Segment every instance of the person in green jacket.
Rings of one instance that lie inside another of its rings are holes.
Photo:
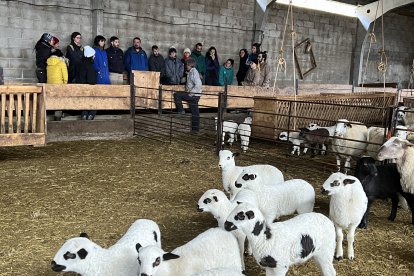
[[[230,85],[233,83],[234,73],[234,67],[233,69],[234,60],[232,59],[228,59],[221,67],[220,65],[219,76],[219,85],[221,86]]]
[[[203,46],[202,43],[197,43],[195,46],[193,51],[192,52],[190,57],[195,61],[196,61],[196,68],[199,73],[200,77],[202,81],[202,84],[205,84],[205,75],[206,71],[205,56],[201,54]]]

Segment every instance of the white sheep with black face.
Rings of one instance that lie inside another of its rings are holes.
[[[217,221],[220,228],[224,229],[224,223],[226,219],[229,214],[238,204],[229,200],[226,195],[222,191],[215,189],[210,189],[205,192],[200,198],[197,205],[197,210],[200,212],[208,212],[212,214]],[[245,271],[244,253],[245,241],[246,237],[243,232],[239,231],[235,231],[231,233],[236,237],[239,245],[240,256],[242,263],[242,267]]]
[[[258,202],[258,206],[263,213],[267,220],[271,222],[276,219],[276,220],[285,215],[291,215],[297,212],[298,214],[312,212],[315,201],[315,191],[311,184],[301,179],[295,179],[286,181],[279,185],[273,185],[263,184],[261,178],[261,174],[253,169],[247,168],[249,169],[244,169],[235,182],[231,187],[232,190],[240,190],[245,189],[253,191]],[[240,199],[238,201],[249,202],[249,200],[244,200]]]
[[[343,230],[348,230],[347,238],[348,250],[348,259],[352,260],[355,258],[354,253],[354,241],[355,231],[362,219],[367,209],[368,199],[361,183],[356,177],[337,172],[332,174],[324,183],[323,186],[322,193],[331,196],[329,208],[329,216],[334,223],[336,231],[337,241],[335,258],[339,260],[343,258],[343,249],[342,245],[343,239]]]
[[[204,232],[185,244],[175,249],[171,252],[167,252],[156,246],[151,246],[141,247],[139,243],[136,246],[138,253],[138,260],[140,272],[140,276],[173,276],[177,275],[184,276],[188,276],[211,269],[218,268],[230,268],[242,271],[241,262],[237,240],[233,235],[220,228],[213,228]]]
[[[241,203],[230,213],[225,223],[225,230],[230,231],[241,229],[245,233],[250,244],[252,244],[253,254],[258,264],[266,270],[266,275],[285,275],[291,265],[304,263],[313,258],[324,276],[335,276],[336,272],[332,264],[335,247],[335,229],[333,223],[328,218],[321,214],[315,213],[310,213],[302,214],[283,222],[271,223],[267,221],[259,209],[247,203]]]
[[[232,200],[236,194],[236,191],[232,191],[229,187],[235,182],[237,178],[244,168],[254,168],[262,174],[263,183],[284,183],[284,178],[282,173],[280,170],[273,166],[265,164],[261,164],[248,166],[236,166],[235,157],[239,155],[238,153],[233,153],[228,150],[221,150],[219,153],[219,167],[222,172],[222,179],[224,191],[230,193],[230,199]]]
[[[139,273],[137,261],[137,252],[134,246],[138,243],[146,245],[153,245],[157,247],[161,247],[161,235],[158,225],[153,221],[144,219],[140,219],[133,223],[123,237],[115,244],[107,249],[103,248],[92,241],[86,236],[72,238],[66,241],[56,254],[51,263],[52,270],[59,272],[73,272],[78,273],[84,276],[94,276],[98,275],[103,276],[135,276]]]

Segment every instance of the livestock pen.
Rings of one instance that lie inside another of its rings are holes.
[[[231,147],[220,143],[220,123],[227,118],[241,123],[246,116],[253,116],[251,142],[248,151],[237,158],[237,164],[244,165],[267,163],[277,166],[284,174],[286,179],[303,178],[313,185],[317,194],[315,211],[328,215],[329,198],[319,192],[323,182],[336,167],[332,151],[326,156],[290,156],[291,144],[276,140],[276,133],[286,129],[293,129],[296,120],[296,128],[304,126],[310,121],[333,123],[337,118],[296,113],[284,114],[279,111],[263,111],[262,98],[254,98],[256,91],[250,95],[232,95],[238,88],[209,88],[205,90],[207,100],[199,103],[202,110],[200,135],[194,135],[189,132],[190,115],[177,115],[172,100],[172,93],[183,88],[175,87],[144,87],[142,83],[124,89],[117,97],[123,106],[131,107],[135,138],[99,141],[51,142],[45,147],[26,147],[0,148],[0,161],[2,166],[0,204],[0,236],[1,246],[0,275],[58,275],[50,269],[50,262],[58,248],[69,238],[86,231],[93,241],[104,247],[114,244],[137,218],[147,218],[156,221],[161,229],[163,248],[170,250],[185,243],[217,222],[211,215],[198,213],[195,206],[199,198],[208,188],[223,189],[216,151],[222,147],[239,152],[239,141]],[[414,234],[409,212],[405,210],[399,210],[395,223],[387,221],[390,203],[377,201],[371,210],[369,229],[357,230],[354,261],[346,260],[333,263],[339,275],[410,275],[414,269]],[[315,275],[320,273],[313,261],[302,265],[292,267],[287,275]],[[247,256],[247,275],[264,275],[252,257]],[[382,109],[383,105],[375,107],[352,103],[355,107],[370,113],[375,110],[392,117],[388,108]],[[384,126],[390,121],[381,116],[374,122],[364,122],[371,125]],[[261,135],[260,128],[272,128],[271,136]],[[273,121],[287,118],[288,125],[275,125]],[[300,104],[299,100],[283,99],[278,102],[291,102],[289,105]],[[218,129],[216,133],[213,117],[219,117]],[[314,106],[326,107],[327,103],[313,102]],[[264,114],[269,118],[259,123],[260,114]],[[55,104],[65,99],[56,94]],[[93,91],[85,102],[93,102]],[[263,91],[270,96],[273,91]]]

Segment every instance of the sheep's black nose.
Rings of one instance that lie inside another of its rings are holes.
[[[65,268],[66,270],[66,267],[62,265],[59,265],[54,261],[51,262],[51,267],[53,271],[58,272],[60,272],[64,270]]]
[[[203,212],[203,209],[198,206],[200,205],[197,205],[197,211],[199,212]]]
[[[327,195],[329,194],[329,191],[328,191],[323,188],[322,187],[321,192],[322,194]]]
[[[143,273],[141,273],[141,276],[149,276],[147,274]]]

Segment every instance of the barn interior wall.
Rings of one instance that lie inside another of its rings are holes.
[[[178,56],[182,57],[182,50],[187,47],[192,48],[196,42],[203,42],[205,52],[211,45],[217,48],[221,63],[228,58],[234,58],[236,71],[238,67],[238,51],[242,48],[249,49],[257,27],[254,22],[258,15],[254,0],[223,1],[219,0],[206,1],[202,0],[155,0],[150,2],[141,0],[105,0],[101,1],[91,0],[26,0],[22,1],[0,1],[0,34],[4,42],[0,50],[0,67],[4,67],[4,78],[6,83],[15,82],[35,82],[34,45],[44,32],[50,32],[61,40],[60,46],[64,51],[69,41],[70,35],[74,30],[82,33],[84,45],[91,45],[94,35],[101,32],[107,39],[114,34],[121,39],[121,47],[125,50],[131,45],[132,37],[141,36],[143,49],[149,54],[152,45],[157,44],[160,48],[162,54],[166,57],[169,46],[178,48]],[[296,38],[295,44],[306,38],[310,38],[317,65],[316,69],[299,82],[307,83],[349,83],[358,76],[360,68],[359,59],[365,34],[363,28],[359,27],[356,19],[295,8],[294,13]],[[392,15],[389,19],[386,41],[390,44],[389,60],[396,59],[387,73],[393,78],[404,83],[408,78],[408,66],[414,57],[412,48],[414,37],[407,35],[408,31],[413,29],[414,20],[408,17]],[[287,6],[274,4],[269,11],[263,34],[263,49],[269,51],[269,62],[276,70],[276,62],[281,43],[281,39],[286,16]],[[290,31],[288,27],[284,45],[284,53],[287,63],[286,73],[281,72],[278,76],[278,86],[290,86],[293,78]],[[370,78],[375,79],[374,72]]]

